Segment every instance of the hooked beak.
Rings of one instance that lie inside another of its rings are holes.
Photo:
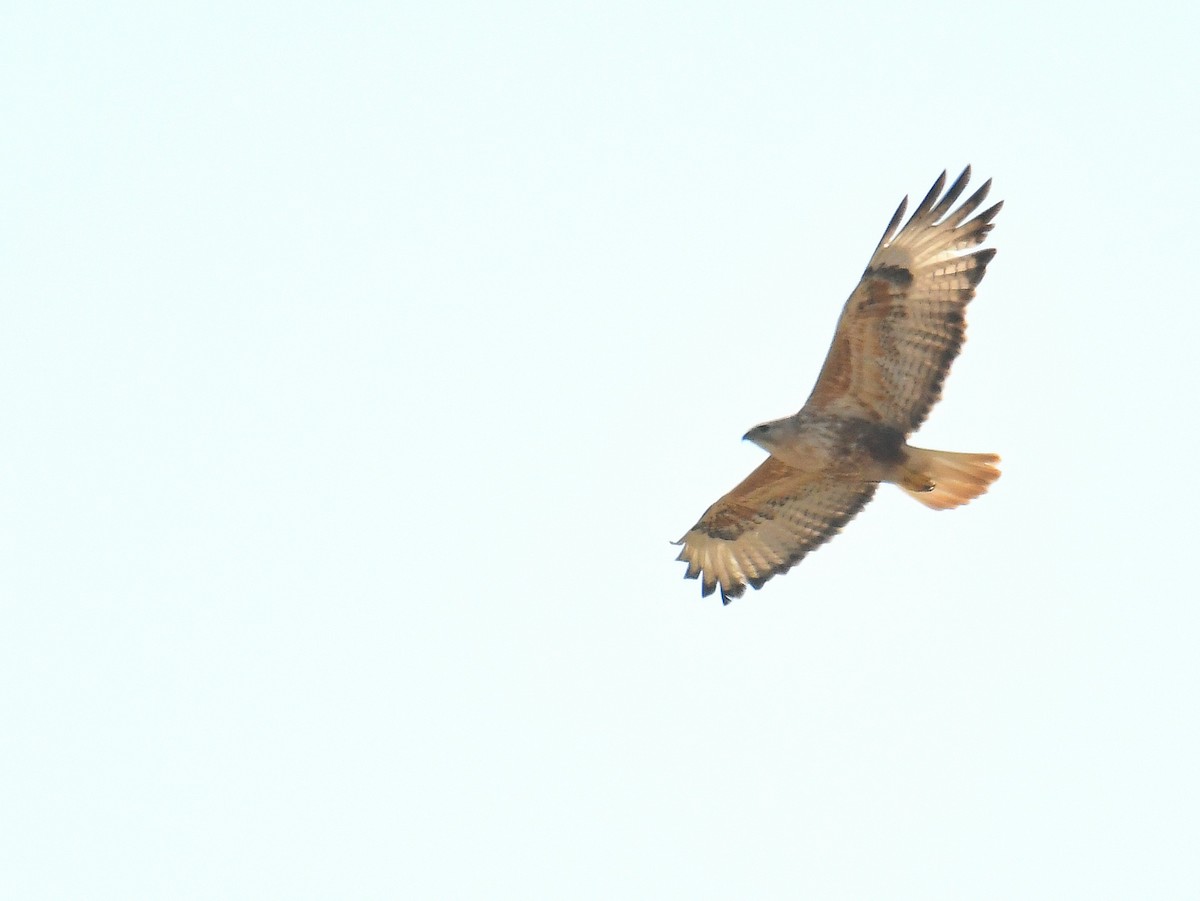
[[[743,440],[752,442],[761,447],[767,447],[762,443],[770,431],[766,424],[761,424],[755,426],[745,433]]]

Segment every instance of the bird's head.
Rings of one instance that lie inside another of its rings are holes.
[[[751,441],[770,453],[778,438],[778,422],[768,422],[757,425],[751,429],[743,436],[743,440]]]

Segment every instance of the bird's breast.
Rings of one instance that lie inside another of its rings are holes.
[[[789,465],[807,472],[827,472],[855,480],[879,481],[884,473],[905,459],[905,442],[903,433],[892,427],[862,419],[806,414],[798,414],[792,435],[770,451],[773,455]]]

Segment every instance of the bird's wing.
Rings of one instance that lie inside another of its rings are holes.
[[[983,243],[1002,204],[998,203],[969,219],[988,195],[990,180],[951,213],[951,207],[963,192],[971,175],[969,166],[943,195],[946,173],[940,177],[903,227],[897,232],[908,202],[905,197],[884,233],[861,280],[843,309],[828,356],[806,405],[808,409],[867,418],[898,428],[907,434],[919,426],[939,398],[946,375],[964,340],[964,311],[996,250],[962,251]]]
[[[677,544],[684,545],[677,559],[688,562],[686,577],[703,579],[702,594],[708,596],[719,586],[723,603],[742,595],[747,584],[757,589],[773,576],[787,571],[809,552],[834,536],[873,497],[877,483],[840,481],[827,474],[804,473],[770,456],[746,479],[711,506]]]

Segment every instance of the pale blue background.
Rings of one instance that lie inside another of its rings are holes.
[[[1200,897],[1200,593],[1196,586],[1197,225],[1200,98],[1195,5],[888,4],[89,4],[7,4],[1,30],[0,592],[0,896],[21,899],[509,898],[1178,899]],[[684,579],[669,543],[763,457],[738,437],[753,423],[793,412],[808,394],[844,300],[899,199],[970,161],[1006,203],[993,238],[1000,251],[970,312],[970,341],[919,444],[1003,454],[1005,477],[970,508],[936,516],[889,487],[843,534],[788,575],[724,609]]]

